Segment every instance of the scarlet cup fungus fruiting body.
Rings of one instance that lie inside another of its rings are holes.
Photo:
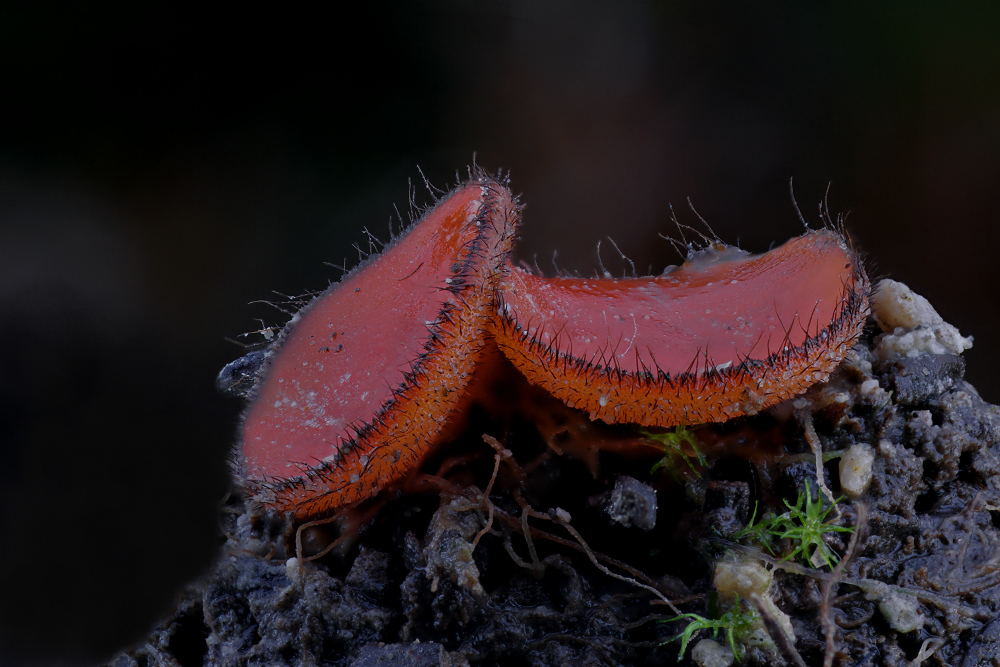
[[[859,336],[868,313],[868,278],[841,233],[827,229],[810,232],[758,257],[724,246],[694,253],[683,266],[655,277],[623,279],[542,278],[507,263],[519,219],[519,205],[505,185],[478,172],[475,178],[455,189],[377,256],[368,259],[292,318],[267,358],[244,419],[239,475],[254,498],[266,507],[306,520],[364,500],[414,469],[440,442],[446,426],[461,404],[483,355],[499,349],[528,380],[597,420],[662,427],[723,421],[751,413],[797,395],[829,375]]]
[[[496,289],[514,237],[519,208],[506,186],[482,175],[451,192],[379,255],[368,260],[294,316],[270,354],[244,420],[240,466],[247,485],[260,503],[303,519],[372,497],[382,486],[412,470],[436,442],[471,378],[486,343],[483,331],[495,310]]]
[[[829,376],[861,333],[868,311],[869,283],[862,266],[840,233],[826,229],[806,233],[763,255],[753,256],[731,249],[702,251],[683,265],[661,276],[623,279],[544,278],[510,266],[499,291],[502,302],[492,328],[499,347],[531,383],[539,385],[570,406],[589,412],[591,419],[658,427],[716,422],[750,414],[798,394]]]

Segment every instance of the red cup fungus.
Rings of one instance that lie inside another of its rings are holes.
[[[728,248],[705,250],[676,269],[658,276],[623,279],[546,278],[509,266],[501,283],[499,315],[490,325],[501,350],[532,383],[544,388],[568,405],[589,412],[591,420],[659,427],[717,422],[753,413],[793,396],[826,379],[861,333],[867,313],[868,282],[862,267],[839,233],[825,228],[802,235],[765,254],[753,256]]]
[[[373,496],[381,487],[416,466],[433,447],[471,379],[486,343],[484,331],[495,313],[496,290],[513,241],[519,208],[506,186],[483,176],[464,184],[445,197],[380,254],[365,261],[293,317],[268,356],[243,423],[241,473],[255,497],[262,505],[300,517],[314,516]]]

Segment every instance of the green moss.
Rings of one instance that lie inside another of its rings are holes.
[[[825,506],[821,495],[817,502],[812,501],[812,492],[807,481],[805,493],[800,493],[794,506],[785,501],[788,511],[780,515],[768,518],[754,525],[755,513],[747,527],[737,532],[732,538],[736,540],[747,539],[755,542],[774,554],[773,544],[774,540],[788,540],[792,549],[783,557],[784,561],[800,557],[805,564],[816,567],[815,559],[820,559],[832,569],[840,558],[823,540],[823,534],[834,532],[853,532],[853,528],[834,525],[826,522],[828,516],[835,508],[839,500]]]
[[[743,638],[751,633],[759,626],[760,620],[756,612],[738,599],[731,609],[715,619],[709,619],[701,615],[690,613],[680,615],[666,622],[674,621],[686,618],[691,620],[682,633],[668,641],[682,640],[678,661],[683,659],[688,645],[695,635],[703,630],[710,630],[713,634],[713,638],[718,638],[720,632],[723,632],[736,660],[740,661],[744,655],[740,644]]]
[[[700,470],[708,467],[708,461],[698,448],[698,441],[693,431],[684,425],[678,425],[673,431],[662,433],[654,433],[643,431],[645,437],[660,444],[663,451],[663,457],[653,465],[650,471],[651,474],[662,468],[673,470],[678,457],[685,462],[694,473],[700,477]],[[693,454],[689,453],[689,449]]]

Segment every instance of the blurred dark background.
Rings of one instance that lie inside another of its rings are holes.
[[[225,12],[175,2],[9,3],[0,12],[0,656],[0,663],[98,661],[141,636],[168,607],[176,588],[206,567],[216,548],[214,505],[227,491],[225,459],[240,406],[215,395],[212,381],[219,368],[242,351],[225,339],[285,318],[254,300],[320,288],[340,275],[323,262],[355,262],[365,226],[385,238],[396,208],[408,212],[408,179],[421,183],[416,165],[438,186],[448,186],[473,158],[489,169],[504,168],[527,204],[520,255],[549,269],[554,249],[561,268],[592,272],[597,241],[609,234],[640,267],[658,271],[678,258],[657,232],[672,233],[670,203],[684,222],[695,224],[688,196],[721,238],[757,252],[802,232],[787,191],[790,176],[802,209],[812,220],[829,182],[831,210],[849,212],[848,227],[877,269],[926,295],[947,320],[975,338],[967,376],[988,400],[1000,402],[997,247],[1000,237],[1000,6],[995,3],[550,3],[363,3],[333,18],[282,8],[269,13]],[[620,266],[605,244],[604,263]]]

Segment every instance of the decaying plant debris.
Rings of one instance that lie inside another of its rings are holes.
[[[681,457],[651,473],[657,458],[631,458],[603,451],[598,462],[554,453],[568,433],[517,422],[500,431],[488,423],[425,466],[424,474],[407,489],[343,521],[355,525],[329,554],[307,561],[337,536],[337,528],[317,526],[302,535],[302,559],[295,557],[293,532],[233,497],[222,510],[226,547],[213,569],[181,594],[174,612],[139,646],[114,658],[113,665],[476,665],[654,665],[675,663],[682,647],[676,639],[696,615],[708,622],[735,608],[753,619],[736,646],[744,665],[982,665],[1000,651],[1000,496],[995,481],[1000,470],[1000,412],[963,381],[965,340],[904,286],[886,283],[875,300],[875,321],[830,381],[763,415],[693,430],[708,468]],[[748,525],[779,515],[805,495],[832,510],[824,520],[855,532],[826,531],[821,538],[836,559],[782,558],[797,546],[778,539],[769,549],[746,536]],[[695,633],[680,664],[727,665],[734,657],[724,634]],[[622,437],[623,430],[593,425],[598,437]],[[479,439],[484,431],[507,437],[501,442]]]

